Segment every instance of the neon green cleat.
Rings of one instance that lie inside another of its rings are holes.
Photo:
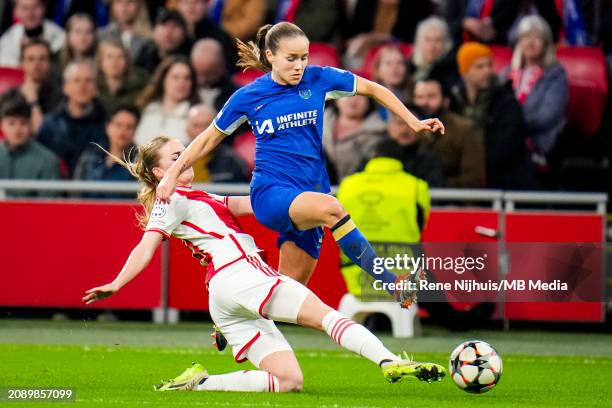
[[[153,388],[157,391],[172,391],[176,390],[193,391],[197,388],[195,387],[209,377],[208,373],[204,367],[200,364],[193,362],[191,367],[187,368],[183,373],[173,379],[166,381],[162,381],[162,383]]]
[[[382,365],[382,372],[384,377],[391,383],[399,382],[406,376],[412,376],[422,381],[430,383],[434,381],[441,381],[446,374],[446,370],[443,366],[433,363],[427,363],[412,361],[404,352],[404,357],[402,360],[389,362]]]

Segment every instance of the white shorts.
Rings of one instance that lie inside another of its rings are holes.
[[[248,359],[256,368],[265,357],[275,352],[292,350],[282,334],[274,324],[274,320],[296,324],[299,310],[306,297],[312,292],[306,287],[289,277],[281,275],[275,270],[264,263],[256,253],[216,273],[209,282],[209,308],[212,319],[222,332],[232,349],[236,362],[241,363]]]

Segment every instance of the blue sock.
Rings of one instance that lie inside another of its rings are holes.
[[[349,214],[331,228],[332,233],[338,244],[348,258],[376,280],[380,280],[384,283],[395,283],[397,276],[388,270],[382,265],[375,265],[375,260],[377,256],[371,245],[359,230],[351,219]],[[394,291],[388,290],[389,293],[393,295]]]

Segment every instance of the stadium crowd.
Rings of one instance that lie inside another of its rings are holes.
[[[251,40],[262,24],[289,20],[302,28],[313,43],[325,43],[333,49],[340,66],[379,82],[393,91],[419,117],[439,117],[446,124],[446,134],[415,134],[404,122],[362,95],[330,102],[325,114],[323,140],[332,184],[364,168],[378,145],[392,139],[397,143],[405,170],[434,187],[528,190],[539,189],[580,189],[581,184],[565,174],[576,170],[591,175],[585,189],[606,189],[606,176],[598,183],[599,169],[605,173],[609,154],[609,125],[605,117],[595,136],[587,139],[565,124],[570,90],[567,72],[557,59],[557,49],[575,46],[599,46],[611,58],[612,1],[564,0],[219,0],[0,0],[0,76],[17,67],[24,77],[0,96],[0,178],[26,179],[132,180],[130,174],[91,143],[96,143],[118,157],[129,155],[133,146],[141,145],[161,134],[177,138],[187,144],[210,123],[232,93],[256,74],[237,72],[234,39]],[[194,166],[197,182],[248,182],[253,163],[253,137],[244,126]],[[499,70],[494,67],[494,46],[512,47],[511,63]]]

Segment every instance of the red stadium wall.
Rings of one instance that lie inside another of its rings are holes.
[[[134,218],[136,205],[82,202],[0,202],[0,229],[3,233],[0,239],[0,264],[2,279],[0,287],[0,306],[79,308],[84,306],[81,300],[86,289],[111,281],[121,268],[127,256],[140,239],[141,235]],[[161,257],[158,251],[150,266],[131,284],[115,296],[92,306],[99,308],[152,309],[160,306],[161,270]]]
[[[82,308],[81,299],[86,289],[112,280],[141,235],[134,218],[137,206],[123,203],[96,202],[40,202],[9,201],[0,203],[2,235],[0,239],[0,265],[3,281],[0,287],[0,307],[43,307]],[[603,242],[603,216],[572,213],[530,213],[505,214],[506,242]],[[207,310],[207,295],[204,283],[204,271],[178,240],[171,240],[169,254],[168,307],[182,310]],[[475,228],[479,226],[495,230],[499,229],[500,213],[489,210],[433,210],[424,237],[425,242],[461,242],[496,243],[495,239],[477,234]],[[505,303],[504,316],[513,320],[562,320],[595,321],[603,319],[603,304],[598,302],[567,302],[562,304],[540,303]],[[153,309],[161,306],[162,260],[159,251],[150,266],[140,276],[117,295],[93,306],[104,309]],[[335,307],[346,290],[339,268],[338,249],[328,231],[325,237],[320,261],[309,285],[325,302]],[[275,267],[278,263],[278,252],[276,248],[276,234],[258,224],[253,217],[241,217],[240,222],[246,231],[254,236],[259,246],[264,250],[269,264]],[[454,306],[464,307],[465,303]]]
[[[562,213],[531,212],[527,213],[512,213],[506,215],[506,242],[511,243],[530,242],[528,243],[547,242],[563,243],[565,242],[600,243],[604,242],[604,232],[602,216],[571,213]],[[504,309],[504,317],[510,320],[583,321],[602,321],[605,315],[604,304],[600,302],[548,302],[544,303],[532,302],[506,302]],[[511,264],[514,258],[521,255],[513,253],[510,258]]]

